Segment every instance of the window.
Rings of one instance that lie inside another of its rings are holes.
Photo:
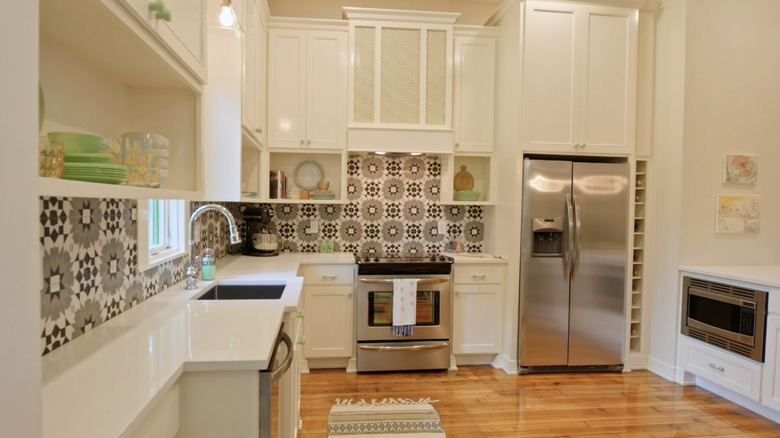
[[[166,261],[185,254],[187,249],[185,237],[186,229],[186,221],[185,200],[175,200],[151,199],[149,200],[138,200],[138,207],[139,214],[138,231],[139,255],[138,266],[141,271],[158,265]]]

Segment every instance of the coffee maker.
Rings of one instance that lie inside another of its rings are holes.
[[[279,255],[278,249],[279,245],[279,236],[270,230],[269,225],[271,218],[271,212],[270,207],[264,206],[256,208],[247,208],[243,215],[246,225],[247,233],[242,250],[242,254],[252,256],[275,256]]]

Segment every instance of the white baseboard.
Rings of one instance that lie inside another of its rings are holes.
[[[626,360],[624,365],[624,369],[628,368],[628,371],[637,370],[644,370],[648,369],[649,365],[649,357],[645,356],[638,356],[630,355]]]
[[[493,359],[492,365],[494,368],[501,369],[506,373],[512,375],[517,375],[518,373],[517,361],[510,360],[509,358],[503,355],[498,355]]]
[[[650,357],[647,369],[657,375],[670,381],[679,383],[676,378],[677,371],[676,366],[665,363],[652,357]]]

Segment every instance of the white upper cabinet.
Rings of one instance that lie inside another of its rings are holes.
[[[269,32],[269,134],[268,141],[271,148],[299,148],[342,149],[346,148],[347,74],[347,30],[308,30],[284,28],[271,28]]]
[[[259,0],[244,0],[244,17],[243,24],[245,33],[243,58],[244,60],[242,100],[242,125],[244,137],[248,139],[254,146],[263,147],[266,143],[265,115],[266,93],[266,68],[267,64],[266,49],[267,38],[265,26],[265,15],[264,11],[265,3]]]
[[[351,57],[349,76],[349,149],[357,151],[436,152],[452,152],[453,138],[452,126],[453,24],[459,14],[445,13],[344,8],[346,15],[349,19]]]
[[[637,62],[637,35],[638,11],[634,9],[567,3],[538,2],[532,1],[526,4],[523,88],[523,149],[528,151],[582,153],[633,154],[635,145]]]
[[[455,137],[454,152],[493,152],[494,122],[496,45],[496,39],[488,37],[456,36],[455,41],[454,109],[454,131]]]
[[[207,78],[206,53],[206,0],[118,0],[136,14],[139,20],[166,46],[173,52],[173,54],[204,84]]]

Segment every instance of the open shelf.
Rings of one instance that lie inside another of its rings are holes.
[[[491,154],[456,154],[442,157],[441,203],[447,205],[495,205],[495,198],[493,192],[495,185],[495,173],[493,160]],[[474,186],[472,190],[480,194],[477,201],[456,201],[454,198],[455,194],[454,185],[454,178],[462,170],[461,166],[465,166],[465,171],[472,175],[474,182]]]
[[[647,228],[646,211],[646,201],[647,169],[648,163],[644,160],[637,160],[636,164],[633,206],[633,227],[632,231],[633,241],[630,282],[631,286],[630,318],[628,326],[629,352],[634,353],[641,353],[643,349],[641,331],[643,320],[643,294],[645,278],[645,235]]]
[[[339,204],[347,202],[346,189],[346,167],[347,155],[346,151],[300,150],[295,151],[289,150],[270,150],[266,153],[267,159],[262,161],[261,186],[260,198],[265,202],[276,203]],[[282,171],[287,178],[288,196],[292,189],[303,190],[296,184],[295,173],[298,166],[307,161],[314,162],[322,168],[323,175],[322,180],[329,182],[329,191],[334,194],[334,199],[327,200],[303,199],[290,197],[284,198],[270,198],[270,171]]]

